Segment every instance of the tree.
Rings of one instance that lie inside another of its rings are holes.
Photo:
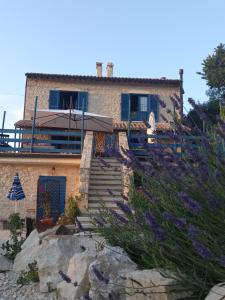
[[[225,105],[225,44],[220,43],[214,50],[213,54],[208,56],[203,62],[202,64],[203,68],[202,72],[197,73],[203,77],[201,78],[206,80],[209,87],[208,94],[211,100],[212,99],[217,99],[219,100],[221,105]]]
[[[198,106],[207,116],[213,125],[217,123],[218,116],[220,114],[222,118],[225,118],[225,44],[220,43],[214,50],[212,54],[207,56],[207,58],[203,60],[202,66],[203,66],[202,72],[197,72],[197,74],[201,75],[202,79],[206,80],[209,89],[206,93],[210,99],[208,101],[202,104],[199,103]],[[203,122],[195,110],[196,109],[191,109],[187,116],[192,125],[197,125],[201,130],[203,127]]]

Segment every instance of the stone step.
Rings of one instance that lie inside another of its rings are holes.
[[[92,221],[90,217],[88,216],[78,216],[77,218],[80,223],[81,223],[82,227],[86,230],[91,229],[89,230],[93,230],[95,227],[92,223]]]
[[[101,159],[103,159],[107,161],[119,161],[114,157],[104,157],[102,158]],[[97,158],[92,158],[92,161],[100,161],[100,159],[100,158]]]
[[[108,171],[99,169],[98,170],[92,169],[91,168],[90,175],[104,175],[102,176],[108,175],[113,176],[116,175],[114,176],[118,175],[116,176],[120,175],[121,177],[121,170],[106,170]]]
[[[90,186],[94,186],[99,185],[97,186],[102,185],[100,186],[105,185],[103,186],[108,185],[106,186],[111,185],[116,186],[114,185],[122,186],[122,180],[118,180],[114,179],[114,180],[107,179],[103,179],[93,178],[95,179],[91,179],[90,182]]]
[[[106,184],[98,185],[93,185],[91,184],[89,188],[90,191],[96,190],[99,191],[105,191],[109,193],[107,194],[111,194],[108,192],[108,189],[113,191],[117,191],[122,192],[122,184],[120,183],[121,184],[111,185],[104,185]]]
[[[102,208],[101,203],[97,202],[94,203],[90,201],[89,200],[88,207],[89,210],[93,208],[100,209]],[[117,205],[112,201],[113,202],[104,202],[104,206],[108,208],[113,208],[111,209],[119,210]]]
[[[98,165],[97,167],[97,165],[95,166],[92,165],[91,167],[91,171],[99,171],[110,172],[114,171],[117,172],[121,172],[121,166],[114,166],[106,167]]]
[[[110,196],[109,192],[104,188],[105,189],[99,190],[89,188],[89,196],[101,197],[106,196]],[[117,196],[121,196],[122,189],[118,190],[112,190],[113,193],[115,197]]]
[[[122,195],[118,195],[112,196],[111,195],[103,196],[99,197],[101,196],[90,195],[89,198],[89,202],[96,202],[103,201],[107,202],[116,201],[124,201],[122,197],[120,196]]]
[[[90,176],[91,174],[90,178],[92,179],[93,178],[97,180],[122,180],[122,177],[120,173],[118,174],[112,175],[107,173],[105,174],[99,174],[91,173]]]

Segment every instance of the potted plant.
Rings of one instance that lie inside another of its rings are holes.
[[[48,191],[45,191],[43,194],[43,200],[42,204],[43,210],[43,219],[41,221],[42,224],[51,225],[53,224],[53,218],[51,216],[51,200],[50,195]]]

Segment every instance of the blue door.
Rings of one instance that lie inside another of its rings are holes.
[[[55,224],[60,216],[60,215],[64,213],[65,203],[66,181],[66,177],[62,176],[40,176],[38,181],[37,198],[37,221],[41,220],[46,214],[54,220]]]

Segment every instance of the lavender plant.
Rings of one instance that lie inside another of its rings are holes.
[[[177,153],[176,149],[170,149],[158,140],[153,148],[140,140],[147,154],[145,162],[138,160],[130,150],[124,151],[124,155],[114,153],[120,162],[134,169],[135,176],[139,178],[138,184],[131,184],[129,197],[131,202],[117,203],[121,213],[103,208],[95,219],[98,230],[111,244],[123,247],[133,260],[142,268],[162,268],[167,271],[165,275],[174,274],[183,290],[191,291],[190,299],[203,299],[213,285],[225,281],[225,236],[224,232],[225,224],[225,122],[220,120],[218,126],[206,132],[200,131],[198,127],[187,128],[181,124],[179,118],[175,118],[174,130],[168,133],[171,140],[180,143],[181,153]],[[194,101],[188,99],[204,122],[210,122]],[[172,97],[175,109],[179,109],[179,99],[176,95]],[[165,107],[161,100],[160,105]]]

